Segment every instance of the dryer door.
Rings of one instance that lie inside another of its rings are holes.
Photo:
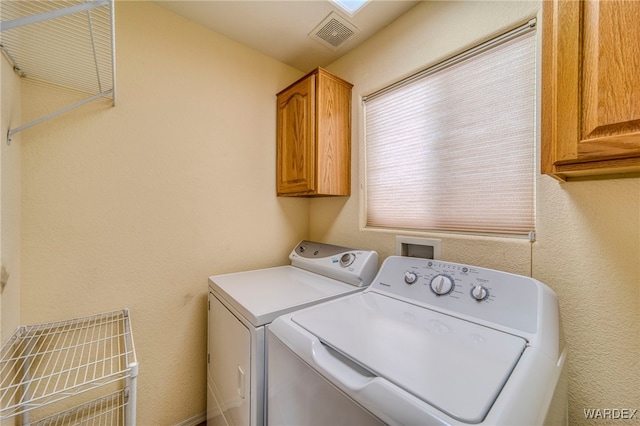
[[[208,401],[208,409],[207,418],[208,424],[219,425],[250,425],[250,375],[251,339],[250,332],[215,296],[210,293],[209,298],[210,305],[208,331],[208,348],[209,352],[208,377],[209,396],[213,396],[214,400],[213,404]]]

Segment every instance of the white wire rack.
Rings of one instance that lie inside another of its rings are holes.
[[[79,102],[18,127],[8,130],[8,142],[12,135],[34,125],[92,101],[101,98],[111,99],[115,105],[115,60],[114,5],[113,0],[2,0],[0,7],[0,47],[16,72],[24,78],[51,83],[59,87],[70,89],[84,93],[88,96]]]
[[[36,426],[64,426],[68,425],[87,426],[99,425],[100,426],[117,426],[122,425],[125,418],[125,409],[126,405],[124,392],[117,392],[85,404],[79,407],[68,410],[45,418],[31,425]]]
[[[29,412],[89,391],[104,387],[112,392],[106,385],[120,382],[122,386],[111,399],[100,398],[44,421],[55,421],[56,423],[36,423],[41,424],[93,424],[89,423],[58,423],[64,419],[77,418],[96,418],[98,414],[110,417],[121,413],[122,423],[105,423],[135,425],[135,410],[136,380],[138,367],[129,319],[129,311],[125,309],[98,315],[45,324],[20,327],[1,349],[0,374],[0,420],[22,415],[24,423],[29,423]]]

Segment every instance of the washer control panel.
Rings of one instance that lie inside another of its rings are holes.
[[[370,284],[375,276],[378,269],[378,259],[377,252],[350,248],[305,240],[303,240],[294,248],[289,257],[292,265],[307,270],[357,286],[366,286]]]
[[[542,284],[532,278],[484,268],[436,260],[409,257],[391,256],[385,260],[371,287],[372,292],[378,290],[427,307],[439,308],[447,311],[453,315],[458,314],[462,316],[476,318],[533,333],[537,329],[538,289]]]

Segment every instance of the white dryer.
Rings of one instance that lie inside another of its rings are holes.
[[[557,299],[552,290],[535,279],[487,269],[441,261],[394,256],[386,259],[370,287],[362,292],[282,316],[272,323],[268,332],[268,425],[358,425],[379,424],[402,425],[540,425],[566,424],[566,377],[564,366],[567,351],[563,340]]]
[[[207,425],[261,425],[265,424],[266,386],[266,327],[276,317],[305,307],[363,290],[375,277],[378,266],[378,257],[375,251],[359,250],[307,241],[301,241],[290,254],[291,265],[213,276],[209,277],[207,397]]]

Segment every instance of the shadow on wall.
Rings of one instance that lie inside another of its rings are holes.
[[[329,231],[333,228],[334,224],[339,223],[338,219],[347,205],[348,202],[353,199],[353,196],[349,197],[327,197],[317,198],[310,201],[312,207],[310,213],[311,232],[315,229],[321,229]],[[345,242],[351,237],[345,237],[344,241],[331,241],[332,244],[343,244],[350,245]],[[311,239],[322,240],[322,236],[312,235]]]

